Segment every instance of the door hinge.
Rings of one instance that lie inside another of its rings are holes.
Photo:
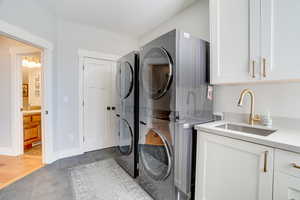
[[[85,143],[85,137],[83,135],[83,143]]]
[[[83,107],[85,104],[83,100],[82,105]]]
[[[83,67],[83,72],[85,70],[85,66],[83,65],[82,69]]]

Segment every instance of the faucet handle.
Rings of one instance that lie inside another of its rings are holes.
[[[254,114],[253,121],[259,122],[257,121],[261,121],[261,119],[260,115],[256,114],[255,116]]]

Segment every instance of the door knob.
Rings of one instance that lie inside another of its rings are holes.
[[[110,109],[115,110],[116,110],[116,107],[113,107]]]
[[[140,120],[140,124],[145,125],[147,125],[145,122],[141,121]]]
[[[111,109],[112,108],[108,106],[107,109],[108,110],[110,111]]]

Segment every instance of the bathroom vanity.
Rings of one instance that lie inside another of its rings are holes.
[[[24,111],[23,114],[23,123],[24,145],[24,149],[28,149],[32,147],[34,143],[35,144],[41,142],[41,111]]]

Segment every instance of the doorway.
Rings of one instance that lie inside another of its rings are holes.
[[[0,189],[42,167],[47,161],[44,142],[46,137],[43,131],[47,123],[46,118],[43,114],[43,110],[45,110],[45,99],[43,90],[45,87],[43,75],[44,73],[43,67],[44,65],[43,61],[45,56],[44,50],[33,45],[25,43],[7,36],[0,34],[0,54],[1,76],[1,83],[2,103],[0,107],[1,140],[0,145]]]
[[[38,158],[42,158],[42,122],[41,114],[42,100],[41,96],[43,92],[42,89],[42,81],[41,77],[42,73],[42,65],[41,58],[42,52],[37,52],[35,53],[23,54],[17,56],[17,61],[21,60],[22,61],[17,63],[20,64],[19,70],[21,68],[21,83],[20,87],[22,87],[22,92],[20,100],[21,108],[22,115],[20,119],[20,126],[24,125],[23,126],[23,134],[20,135],[22,143],[20,149],[22,149],[24,154],[29,156],[33,156]]]

